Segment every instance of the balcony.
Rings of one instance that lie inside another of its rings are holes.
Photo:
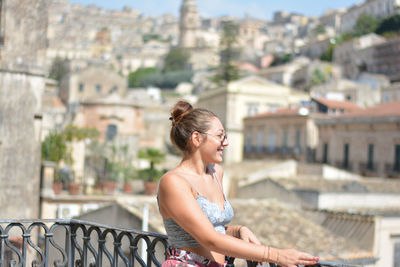
[[[264,146],[262,147],[252,146],[245,149],[244,148],[244,153],[245,157],[254,158],[272,157],[283,158],[294,158],[301,157],[304,152],[302,148],[300,147],[272,147],[274,148]]]
[[[0,266],[23,267],[27,266],[40,267],[54,266],[59,267],[70,267],[74,266],[83,267],[95,267],[110,266],[117,267],[121,262],[123,266],[132,266],[139,265],[143,267],[153,265],[160,267],[165,258],[165,250],[168,246],[167,236],[155,233],[138,231],[133,229],[119,228],[85,221],[73,220],[0,220]],[[350,267],[356,265],[322,261],[313,267]],[[247,267],[255,267],[257,263],[247,261]],[[234,258],[230,258],[228,262],[230,267],[234,266]],[[274,263],[269,267],[277,267]]]
[[[376,176],[378,173],[378,165],[375,163],[359,163],[359,173],[360,173],[364,176]]]
[[[385,173],[387,177],[392,178],[400,178],[400,165],[398,164],[385,164]]]
[[[343,169],[350,171],[353,170],[353,163],[351,162],[347,162],[347,165],[346,162],[342,161],[336,161],[334,164],[335,167]]]

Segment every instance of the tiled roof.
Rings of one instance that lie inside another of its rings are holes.
[[[385,193],[400,193],[400,181],[394,180],[390,180],[382,178],[369,178],[353,180],[331,180],[325,179],[318,177],[300,177],[296,178],[268,178],[281,185],[289,190],[313,190],[321,192],[356,192]]]
[[[338,101],[321,98],[314,98],[315,101],[320,103],[328,107],[328,108],[337,109],[342,109],[348,111],[356,111],[363,110],[363,109],[354,103],[349,101]]]
[[[65,106],[62,102],[60,98],[56,96],[53,96],[52,99],[52,106],[55,107],[65,108]]]
[[[297,116],[299,112],[299,108],[293,108],[295,109],[287,108],[279,108],[274,111],[270,111],[263,113],[257,114],[249,118],[259,118],[270,117],[289,116]]]
[[[235,216],[231,224],[246,225],[258,236],[261,242],[265,244],[280,248],[294,248],[317,255],[323,260],[342,260],[373,257],[371,252],[363,250],[353,245],[344,238],[333,235],[326,229],[314,222],[304,217],[302,210],[297,209],[292,206],[286,205],[275,200],[233,199],[231,202],[235,212]]]
[[[400,116],[400,101],[392,101],[394,102],[389,102],[365,109],[352,112],[353,113],[344,114],[338,117],[379,117],[396,116]]]
[[[372,256],[368,251],[362,250],[353,245],[345,239],[334,235],[329,232],[321,226],[303,216],[301,211],[292,206],[286,205],[275,200],[244,199],[231,199],[230,201],[236,214],[230,225],[240,224],[245,225],[254,232],[263,244],[267,244],[279,248],[295,248],[318,255],[321,259],[330,260],[335,260],[361,258],[367,258]],[[146,203],[149,207],[149,217],[152,225],[158,229],[164,234],[162,219],[158,211],[157,203],[155,199],[147,198],[140,198],[136,201],[128,204],[136,209],[141,210]]]

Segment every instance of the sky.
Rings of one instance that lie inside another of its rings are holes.
[[[355,4],[363,2],[362,0],[196,0],[200,15],[205,18],[226,15],[236,16],[242,18],[247,13],[253,17],[261,19],[271,20],[275,11],[279,10],[288,12],[299,13],[308,16],[320,16],[328,9],[337,9],[345,7],[349,7]],[[70,0],[70,4],[78,3],[83,5],[94,4],[103,8],[120,10],[125,6],[129,6],[142,12],[144,15],[153,16],[169,13],[178,16],[179,10],[182,0]]]

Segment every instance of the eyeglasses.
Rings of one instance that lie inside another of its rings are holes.
[[[222,133],[217,135],[206,133],[201,132],[201,133],[212,136],[218,139],[219,139],[219,140],[222,144],[226,141],[228,137],[226,133]]]

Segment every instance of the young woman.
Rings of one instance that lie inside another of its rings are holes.
[[[246,226],[227,226],[233,216],[233,210],[222,189],[223,168],[219,165],[223,159],[223,152],[228,143],[227,137],[223,125],[214,113],[205,109],[195,108],[185,101],[179,101],[174,107],[171,113],[172,128],[170,133],[171,141],[183,154],[183,158],[178,166],[163,176],[159,184],[158,197],[159,206],[171,248],[168,252],[168,259],[163,263],[163,267],[182,266],[225,266],[225,255],[260,262],[272,262],[284,267],[294,267],[298,265],[314,265],[319,259],[309,254],[292,249],[279,249],[262,245],[253,233]]]

